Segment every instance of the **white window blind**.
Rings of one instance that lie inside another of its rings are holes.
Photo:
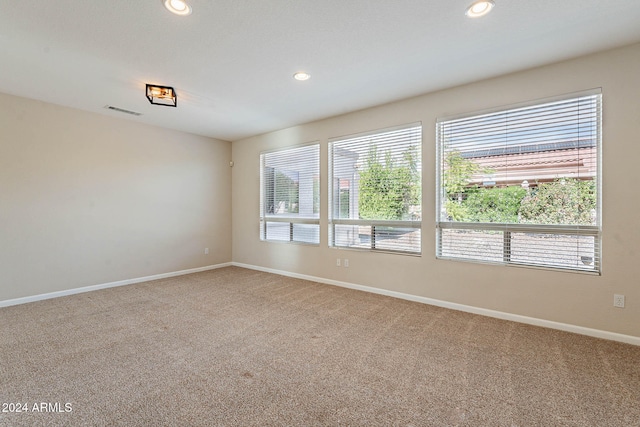
[[[260,155],[261,182],[260,203],[260,238],[263,240],[319,244],[319,192],[319,157],[320,149],[319,144],[314,144],[269,152],[265,152]]]
[[[339,138],[329,140],[329,230],[329,246],[415,254],[421,254],[421,150],[422,138],[420,123],[361,135]]]
[[[601,96],[600,90],[501,111],[437,121],[438,156],[437,197],[437,257],[442,258],[543,267],[599,273],[601,264],[601,185],[600,181],[601,119]]]

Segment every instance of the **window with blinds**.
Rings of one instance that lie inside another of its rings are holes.
[[[319,244],[319,202],[320,198],[319,177],[319,158],[320,148],[319,144],[313,144],[269,152],[265,152],[260,155],[260,175],[261,179],[260,188],[260,240],[306,243],[311,244]]]
[[[600,273],[601,259],[601,193],[600,168],[602,99],[599,90],[500,111],[437,121],[438,160],[437,177],[437,257],[444,258]]]
[[[360,135],[331,139],[329,143],[329,246],[338,247],[415,254],[421,254],[421,151],[422,137],[420,123]]]

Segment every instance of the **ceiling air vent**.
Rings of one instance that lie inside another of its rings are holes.
[[[143,114],[141,113],[140,113],[124,109],[108,105],[107,104],[104,108],[115,111],[119,112],[136,116],[139,116]]]

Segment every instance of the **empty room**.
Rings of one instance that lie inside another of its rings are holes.
[[[640,426],[640,280],[635,269],[640,259],[640,194],[633,183],[640,168],[640,4],[637,0],[351,1],[265,0],[0,1],[0,426]]]

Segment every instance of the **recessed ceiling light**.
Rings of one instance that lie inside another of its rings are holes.
[[[184,16],[192,13],[192,8],[183,0],[162,0],[165,8],[171,12],[175,14]]]
[[[311,75],[305,72],[296,72],[293,76],[295,80],[303,81],[308,80],[311,76]]]
[[[485,15],[491,11],[495,4],[493,0],[480,0],[482,1],[477,1],[468,7],[465,13],[468,17],[473,18],[480,17]]]

